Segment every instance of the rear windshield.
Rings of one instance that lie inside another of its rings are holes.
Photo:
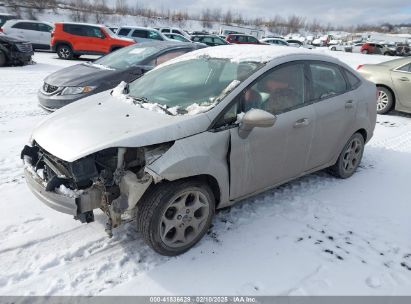
[[[131,45],[133,46],[126,47],[109,54],[93,62],[96,64],[102,65],[108,67],[112,69],[125,69],[134,66],[142,64],[142,62],[150,56],[154,54],[160,50],[155,47],[151,47],[136,45]]]

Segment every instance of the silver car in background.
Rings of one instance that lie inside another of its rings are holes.
[[[411,58],[407,57],[407,58],[396,59],[378,64],[371,64],[359,65],[357,69],[362,76],[370,81],[374,82],[377,86],[378,90],[377,113],[380,114],[384,114],[394,109],[403,112],[411,113]]]
[[[210,226],[215,210],[232,205],[238,201],[312,172],[328,168],[331,173],[340,178],[348,178],[355,172],[362,158],[365,143],[373,136],[376,119],[376,86],[336,59],[319,53],[296,48],[248,45],[231,45],[203,49],[186,54],[161,65],[129,84],[123,83],[110,92],[103,92],[74,103],[52,114],[33,131],[31,143],[22,150],[26,180],[33,193],[49,207],[74,216],[83,222],[94,221],[93,209],[102,209],[107,216],[107,231],[111,235],[112,229],[131,219],[136,219],[136,225],[148,244],[160,254],[173,256],[185,252],[201,239]]]

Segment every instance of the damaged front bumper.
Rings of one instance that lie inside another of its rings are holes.
[[[54,191],[47,191],[43,181],[40,177],[36,176],[25,167],[25,178],[30,190],[31,190],[36,197],[49,207],[57,211],[78,217],[80,215],[101,207],[101,198],[103,194],[101,190],[93,186],[83,191],[79,194],[69,196],[64,194],[60,194]]]

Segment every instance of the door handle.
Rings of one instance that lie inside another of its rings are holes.
[[[399,77],[399,80],[404,82],[409,81],[409,78],[405,77],[401,77],[400,79]]]
[[[348,100],[347,102],[346,100],[345,107],[345,108],[349,109],[347,108],[353,108],[354,107],[354,103],[353,100]]]
[[[293,127],[296,128],[300,128],[308,126],[310,124],[310,120],[306,118],[301,118],[303,119],[300,119],[295,122]]]

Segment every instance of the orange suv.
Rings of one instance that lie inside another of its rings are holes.
[[[136,43],[133,40],[125,38],[120,38],[117,36],[106,27],[101,25],[74,23],[63,23],[55,23],[55,28],[51,35],[51,46],[53,51],[57,52],[58,56],[63,59],[68,59],[77,58],[84,54],[93,55],[102,55],[123,47]]]

